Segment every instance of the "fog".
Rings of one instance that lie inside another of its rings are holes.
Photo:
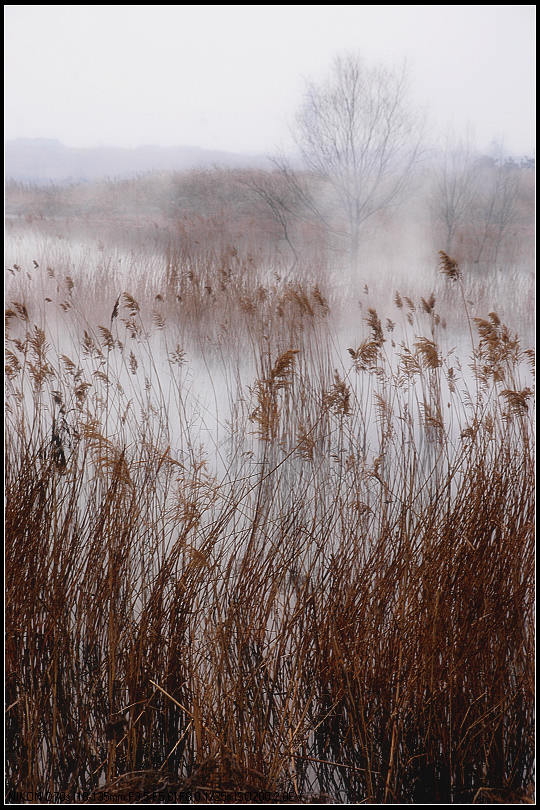
[[[534,789],[535,419],[535,164],[533,152],[534,6],[6,6],[5,293],[6,786],[8,801],[173,802],[376,803],[532,802]]]
[[[471,130],[480,149],[486,150],[494,139],[503,141],[510,154],[531,154],[534,146],[534,43],[535,5],[410,6],[263,6],[7,5],[5,9],[5,136],[9,138],[55,138],[69,146],[189,145],[237,152],[262,153],[294,149],[289,128],[308,79],[321,79],[338,53],[357,51],[370,63],[409,64],[413,102],[429,114],[429,138],[435,143],[449,127],[458,132]]]

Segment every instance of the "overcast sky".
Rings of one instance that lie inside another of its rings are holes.
[[[532,154],[535,139],[535,5],[384,6],[186,5],[6,5],[5,10],[5,137],[54,137],[71,146],[120,145],[190,145],[234,151],[272,153],[279,148],[290,149],[289,125],[302,97],[306,79],[324,77],[336,55],[348,51],[358,52],[369,62],[408,63],[414,100],[427,111],[432,141],[449,128],[460,134],[469,127],[478,146],[485,149],[493,139],[502,139],[509,152]]]

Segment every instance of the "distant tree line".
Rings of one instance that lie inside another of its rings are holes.
[[[273,168],[205,168],[183,172],[154,172],[123,180],[40,187],[8,183],[6,189],[6,214],[25,218],[76,217],[85,222],[105,216],[110,220],[135,221],[145,240],[149,227],[166,239],[175,239],[191,250],[221,250],[229,245],[281,253],[291,267],[319,256],[348,265],[353,272],[362,270],[371,234],[384,228],[389,237],[415,217],[426,219],[425,234],[431,233],[434,250],[443,249],[460,260],[477,264],[515,260],[534,240],[534,159],[509,157],[500,145],[492,156],[479,154],[468,140],[449,139],[437,154],[424,148],[422,117],[409,100],[407,70],[368,65],[356,55],[337,57],[326,79],[308,84],[293,127],[297,150],[296,160],[281,155],[273,160]]]

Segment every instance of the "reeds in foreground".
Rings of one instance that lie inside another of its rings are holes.
[[[258,375],[248,388],[233,383],[241,376],[233,338],[209,353],[225,350],[231,431],[212,459],[200,448],[186,389],[191,356],[170,312],[153,332],[143,317],[156,303],[140,304],[129,294],[111,294],[109,328],[86,322],[76,344],[74,321],[65,321],[72,345],[56,345],[44,326],[33,326],[31,301],[10,303],[7,366],[5,487],[6,493],[6,799],[56,797],[77,802],[263,801],[404,803],[528,801],[534,768],[534,473],[531,384],[522,367],[531,357],[493,312],[475,323],[472,383],[455,355],[445,353],[436,338],[433,296],[417,308],[428,321],[430,336],[408,336],[405,312],[401,345],[390,346],[375,308],[368,311],[369,334],[336,370],[327,323],[332,313],[318,286],[313,294],[268,286],[264,296],[247,282],[236,290],[238,323]],[[199,303],[187,280],[182,291],[184,320],[199,318]],[[210,284],[229,303],[234,282],[217,276]],[[445,275],[458,278],[456,264],[442,254]]]

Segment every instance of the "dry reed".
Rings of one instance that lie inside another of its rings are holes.
[[[472,384],[457,358],[436,342],[434,294],[416,303],[396,292],[403,342],[391,346],[375,308],[368,308],[368,333],[336,370],[330,326],[331,296],[322,285],[262,280],[246,257],[232,252],[187,271],[170,256],[163,281],[164,303],[109,287],[102,315],[84,319],[75,277],[70,284],[72,308],[64,314],[71,345],[56,344],[54,330],[34,323],[37,299],[9,303],[6,410],[6,785],[8,802],[23,796],[60,796],[76,802],[263,801],[405,803],[527,801],[534,772],[534,472],[531,386],[522,366],[531,358],[494,313],[475,321]],[[187,391],[191,358],[197,348],[211,362],[224,358],[230,419],[214,465],[199,445]],[[252,386],[242,385],[237,351],[251,355]],[[458,264],[441,252],[442,272],[461,282]],[[35,272],[54,285],[43,258]],[[430,338],[417,332],[424,317]],[[412,337],[406,315],[417,317]]]

